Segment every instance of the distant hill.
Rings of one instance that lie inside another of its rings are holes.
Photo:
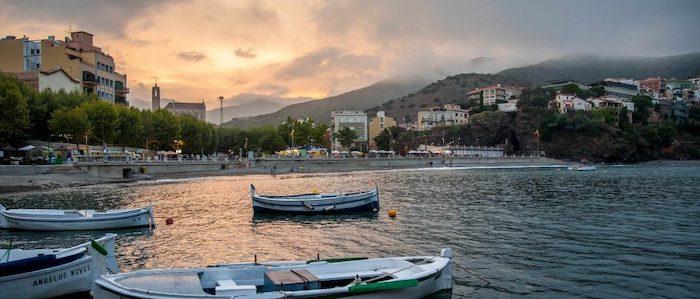
[[[409,94],[403,97],[386,102],[380,105],[367,110],[368,113],[373,114],[379,110],[386,111],[388,116],[395,118],[397,122],[402,123],[404,122],[403,118],[406,118],[406,122],[414,122],[418,111],[426,109],[429,107],[437,106],[449,103],[460,104],[465,104],[466,94],[470,90],[495,84],[523,84],[518,80],[500,75],[470,73],[456,75],[434,82],[415,93]]]
[[[506,69],[497,74],[513,78],[521,82],[531,85],[544,85],[553,80],[569,79],[583,83],[590,83],[610,77],[625,77],[639,79],[650,77],[668,77],[685,78],[700,74],[700,51],[684,54],[660,57],[638,57],[606,58],[594,56],[576,56],[560,59],[550,60],[537,64],[523,67]]]
[[[544,85],[555,80],[569,79],[584,83],[590,83],[609,77],[628,77],[640,79],[653,76],[684,78],[700,75],[700,51],[686,54],[660,57],[640,57],[606,58],[594,56],[575,56],[547,61],[529,66],[507,69],[495,74],[481,74],[473,73],[450,76],[425,86],[424,80],[412,80],[402,83],[384,81],[353,91],[330,98],[291,105],[273,113],[252,117],[235,119],[225,124],[231,126],[250,127],[270,124],[277,125],[289,116],[296,118],[309,117],[325,122],[330,121],[330,111],[345,109],[362,110],[371,114],[381,109],[401,123],[406,116],[407,121],[414,121],[418,111],[425,108],[450,103],[463,103],[467,92],[476,88],[496,84],[513,84],[531,87]],[[494,64],[493,59],[486,57],[471,60],[471,66]]]
[[[624,77],[641,79],[653,76],[684,78],[700,74],[700,52],[686,54],[658,57],[604,58],[593,56],[578,56],[546,61],[538,64],[523,67],[506,69],[494,75],[490,74],[478,74],[474,73],[451,76],[435,82],[417,92],[395,100],[391,100],[366,111],[371,114],[378,110],[385,110],[388,116],[394,117],[397,121],[402,122],[404,117],[409,121],[415,121],[418,111],[430,107],[450,103],[460,104],[464,102],[467,92],[476,88],[496,84],[513,84],[531,87],[545,85],[549,82],[556,80],[568,79],[584,83],[590,83],[610,77]]]
[[[229,121],[234,118],[254,116],[271,113],[289,105],[308,101],[312,98],[283,98],[264,95],[252,94],[241,94],[224,100],[224,122]],[[207,111],[207,121],[217,124],[220,122],[220,107]]]
[[[268,125],[277,125],[289,117],[297,118],[310,117],[319,122],[330,123],[330,115],[333,110],[366,110],[389,100],[395,98],[414,92],[426,84],[425,80],[418,78],[411,79],[393,80],[381,81],[372,85],[352,91],[328,98],[290,105],[272,113],[251,117],[237,118],[225,123],[224,126],[236,126],[244,128]]]

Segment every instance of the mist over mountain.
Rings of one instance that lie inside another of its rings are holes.
[[[236,126],[244,128],[268,125],[276,125],[287,119],[287,117],[300,118],[310,117],[319,122],[329,123],[332,110],[358,110],[362,111],[370,108],[394,98],[410,93],[414,92],[426,84],[426,80],[418,77],[411,78],[391,79],[378,82],[369,86],[328,98],[290,105],[272,113],[251,117],[237,118],[225,123],[226,126]]]
[[[224,114],[223,118],[225,123],[235,118],[254,116],[271,113],[287,106],[312,100],[312,98],[301,97],[293,98],[289,98],[247,93],[243,93],[230,98],[224,99]],[[207,110],[206,117],[207,121],[217,124],[220,124],[220,107]]]
[[[543,85],[553,80],[569,79],[583,83],[589,83],[610,77],[623,77],[641,79],[649,77],[685,78],[700,74],[700,52],[658,57],[607,57],[592,55],[585,55],[571,56],[560,59],[547,60],[541,63],[522,67],[506,69],[497,74],[513,78],[525,84],[532,85]]]

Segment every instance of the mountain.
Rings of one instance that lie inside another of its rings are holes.
[[[425,80],[420,78],[409,78],[411,79],[391,80],[387,80],[378,82],[369,86],[328,98],[290,105],[272,113],[251,117],[237,118],[225,123],[224,126],[235,126],[244,128],[261,126],[266,125],[277,125],[287,119],[287,117],[299,118],[310,117],[319,122],[329,123],[332,110],[366,110],[392,99],[415,91],[426,84]]]
[[[700,75],[700,52],[660,57],[631,57],[617,58],[590,56],[574,56],[560,59],[550,60],[541,63],[523,67],[506,69],[494,75],[473,73],[456,75],[434,82],[414,94],[410,94],[395,100],[391,100],[366,112],[373,113],[378,110],[385,110],[387,115],[393,117],[401,123],[405,117],[407,121],[415,121],[417,112],[429,107],[450,103],[464,104],[467,92],[476,88],[496,84],[511,84],[532,87],[545,85],[549,82],[556,80],[568,79],[584,83],[590,83],[612,77],[624,77],[640,79],[649,77],[684,78]]]
[[[523,67],[506,69],[497,74],[513,78],[526,84],[535,86],[544,85],[553,80],[569,79],[583,83],[590,83],[611,77],[623,77],[639,79],[650,77],[685,78],[700,74],[700,52],[690,53],[670,56],[656,57],[602,57],[590,55],[569,57],[555,60],[550,60],[537,64]]]
[[[227,121],[236,118],[261,115],[271,113],[289,105],[308,101],[312,98],[283,98],[263,95],[251,94],[241,94],[234,97],[224,100],[224,121]],[[207,111],[207,121],[217,124],[220,122],[220,108],[217,108]]]

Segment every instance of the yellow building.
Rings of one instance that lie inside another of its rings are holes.
[[[100,98],[113,103],[128,104],[126,97],[128,91],[126,74],[120,74],[116,69],[114,59],[93,44],[93,35],[86,32],[80,31],[72,32],[70,38],[66,37],[63,41],[57,40],[52,36],[41,40],[31,40],[27,37],[17,38],[10,36],[0,39],[0,72],[12,74],[21,79],[41,76],[42,73],[52,74],[61,69],[71,80],[79,82],[83,92],[96,94]],[[36,86],[40,90],[47,89],[58,90],[60,86]],[[45,80],[41,82],[53,82],[50,80]]]
[[[369,142],[370,148],[376,149],[376,143],[374,142],[374,138],[380,135],[384,129],[392,127],[397,126],[397,122],[392,118],[386,116],[384,111],[378,111],[377,116],[371,119],[369,125],[368,124]]]

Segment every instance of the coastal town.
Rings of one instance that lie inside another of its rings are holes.
[[[168,136],[173,142],[150,143],[147,136],[139,138],[144,141],[121,144],[114,138],[108,139],[90,136],[90,125],[84,125],[80,128],[56,125],[49,128],[52,132],[49,139],[23,139],[5,140],[2,146],[2,157],[5,164],[56,164],[95,160],[116,161],[161,160],[180,161],[184,159],[237,160],[244,158],[305,157],[368,157],[403,155],[414,156],[437,155],[446,156],[499,157],[510,155],[546,156],[546,151],[514,150],[508,146],[508,142],[492,143],[453,136],[446,140],[444,134],[437,140],[418,134],[410,144],[401,147],[392,140],[384,140],[396,128],[403,131],[430,132],[440,128],[469,125],[474,115],[487,110],[517,115],[522,106],[518,104],[523,91],[535,88],[552,91],[554,97],[547,102],[547,108],[563,115],[581,113],[590,115],[600,111],[612,111],[617,120],[623,113],[631,125],[635,119],[645,123],[671,122],[681,124],[689,124],[691,108],[697,110],[700,102],[700,77],[680,78],[649,77],[645,78],[605,78],[599,81],[586,84],[569,80],[562,80],[538,87],[520,85],[498,84],[462,90],[458,98],[448,99],[451,103],[422,108],[416,115],[406,115],[400,119],[380,110],[368,115],[366,111],[347,110],[342,107],[333,107],[329,124],[317,123],[311,118],[289,119],[284,123],[271,125],[290,128],[284,135],[266,139],[266,144],[251,142],[253,138],[244,138],[243,144],[208,144],[199,136],[186,136],[185,132]],[[94,44],[92,33],[77,31],[62,39],[57,39],[53,36],[37,40],[26,37],[6,36],[0,40],[0,72],[25,84],[37,92],[74,92],[95,96],[106,103],[129,107],[127,77],[113,57]],[[165,111],[179,117],[187,116],[196,121],[205,122],[208,116],[205,101],[186,102],[172,99],[161,99],[161,88],[155,82],[151,89],[151,112]],[[216,133],[212,128],[225,122],[221,103],[219,124],[201,124]],[[113,128],[99,128],[109,130],[134,124],[114,124]],[[200,146],[192,146],[192,139],[199,139]],[[64,123],[75,123],[74,119],[67,117]],[[310,131],[315,131],[313,138],[308,137]],[[58,114],[46,115],[56,118]],[[142,133],[132,128],[133,133]],[[73,143],[65,141],[85,141]]]
[[[326,0],[58,1],[0,0],[0,299],[44,298],[149,299],[212,298],[243,299],[280,298],[697,298],[700,291],[698,264],[700,169],[700,40],[690,34],[700,28],[700,1],[498,1]]]

